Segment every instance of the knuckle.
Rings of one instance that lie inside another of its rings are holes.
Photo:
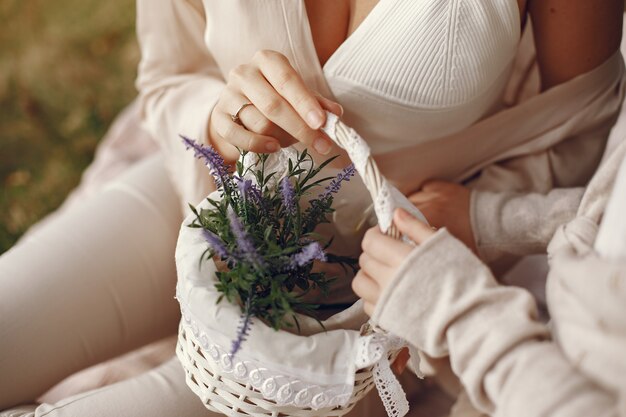
[[[222,127],[222,131],[220,133],[219,129],[218,132],[227,142],[232,143],[234,138],[236,138],[237,132],[237,126],[233,123],[227,123],[226,125]]]
[[[355,293],[359,294],[360,295],[362,293],[361,288],[362,290],[363,277],[363,273],[359,272],[352,281],[351,286]]]
[[[245,64],[241,64],[237,66],[230,70],[228,76],[229,80],[239,80],[243,78],[244,78],[248,71],[248,66]]]
[[[283,90],[296,79],[296,74],[292,71],[286,69],[282,69],[284,70],[279,71],[276,76],[277,89],[279,90]]]
[[[364,253],[362,253],[359,257],[358,262],[360,267],[363,268],[367,261],[367,255]]]
[[[261,63],[265,63],[274,59],[276,59],[276,56],[280,54],[273,50],[267,49],[261,49],[255,53],[254,58],[257,61]]]
[[[362,247],[363,251],[367,252],[367,251],[371,250],[372,242],[373,241],[372,236],[372,229],[371,229],[366,232],[366,233],[362,241]]]
[[[282,109],[282,101],[277,97],[273,97],[268,99],[265,103],[263,103],[261,110],[264,114],[270,116],[270,117],[275,115],[279,113]]]
[[[248,150],[253,150],[255,147],[256,143],[255,136],[253,135],[247,135],[246,142],[246,146]]]
[[[312,143],[314,139],[313,134],[313,133],[310,129],[304,122],[300,122],[296,128],[295,127],[294,136],[295,137],[307,143]]]
[[[293,103],[294,107],[299,108],[313,108],[318,107],[317,103],[308,92],[302,94],[298,94]]]
[[[253,127],[252,130],[262,135],[268,135],[272,132],[273,128],[273,123],[271,122],[267,119],[263,117],[261,117],[255,122]]]

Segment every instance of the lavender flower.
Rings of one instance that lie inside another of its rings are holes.
[[[237,335],[231,346],[231,357],[235,355],[238,352],[249,333],[252,323],[251,300],[252,299],[248,298],[245,307],[245,311],[242,315],[240,319],[240,323],[237,330]]]
[[[220,258],[224,259],[230,257],[227,249],[220,237],[210,231],[203,229],[202,232],[204,238],[216,255],[217,254]]]
[[[280,183],[280,190],[283,202],[284,205],[288,214],[294,215],[296,212],[296,207],[295,194],[294,189],[288,177],[284,177]]]
[[[226,184],[229,177],[228,168],[220,154],[210,146],[205,146],[194,141],[182,135],[180,135],[187,149],[193,148],[195,152],[195,157],[199,159],[203,159],[205,163],[210,169],[210,171],[214,178],[218,188]]]
[[[236,176],[235,178],[237,186],[239,193],[244,200],[248,198],[249,196],[250,190],[252,186],[252,180],[248,179],[244,179],[240,177]]]
[[[354,166],[355,165],[351,164],[343,169],[328,185],[323,193],[319,195],[319,199],[324,199],[329,197],[333,194],[337,193],[341,189],[342,182],[347,181],[354,175],[356,171]]]
[[[243,226],[240,219],[231,206],[228,206],[227,212],[231,230],[235,236],[236,241],[240,252],[240,256],[246,259],[256,267],[262,267],[264,263],[253,244]]]
[[[318,242],[312,242],[306,246],[298,253],[297,253],[291,257],[291,266],[293,269],[304,266],[315,260],[326,261],[326,255]]]
[[[249,200],[259,205],[262,205],[263,199],[260,189],[249,179],[245,179],[238,176],[234,176],[240,194],[244,200]]]

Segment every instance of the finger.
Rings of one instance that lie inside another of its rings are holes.
[[[316,93],[316,97],[324,109],[333,113],[339,117],[343,116],[344,111],[343,107],[339,104]]]
[[[253,106],[247,106],[248,111],[246,116],[240,118],[240,119],[244,127],[253,132],[266,136],[272,137],[277,139],[281,147],[286,147],[298,142],[298,141],[278,126],[265,117],[260,111]]]
[[[377,226],[367,231],[362,242],[362,247],[363,251],[380,262],[390,267],[397,267],[413,249],[410,246],[400,241],[383,234]]]
[[[371,317],[373,314],[375,310],[375,304],[368,302],[364,302],[363,309],[364,307],[364,312],[369,316]]]
[[[297,112],[290,105],[258,71],[241,78],[238,82],[241,82],[242,93],[246,95],[262,114],[293,137],[304,144],[308,147],[313,147],[320,155],[327,155],[333,148],[333,143],[323,132],[319,131],[313,130],[305,123]]]
[[[409,348],[405,347],[400,350],[397,356],[392,365],[392,368],[396,374],[402,374],[406,368],[410,357]]]
[[[363,272],[369,277],[376,281],[381,288],[385,287],[394,275],[395,269],[383,263],[364,252],[361,255],[359,259],[359,264]]]
[[[429,191],[436,192],[453,184],[445,181],[439,180],[430,180],[423,184],[422,189],[424,191]]]
[[[282,147],[288,146],[296,142],[296,140],[268,119],[253,105],[249,105],[241,108],[244,103],[250,103],[250,100],[239,92],[231,88],[226,88],[223,93],[222,98],[224,102],[223,107],[230,107],[233,115],[240,109],[238,114],[240,122],[246,129],[264,136],[272,137],[278,140]]]
[[[321,105],[315,96],[305,84],[301,77],[292,66],[284,55],[274,51],[265,50],[255,54],[255,59],[263,75],[274,88],[292,107],[308,125],[312,130],[316,130],[322,127],[326,120],[326,116]]]
[[[436,197],[436,194],[430,191],[419,191],[410,195],[408,198],[413,204],[417,206],[417,205],[424,204],[432,200]]]
[[[355,293],[366,302],[376,303],[379,296],[380,288],[376,282],[370,277],[366,273],[359,271],[354,278],[352,282],[352,288]]]
[[[417,244],[421,244],[434,234],[435,231],[425,224],[414,217],[403,209],[397,209],[394,215],[394,222],[400,231],[407,236]]]
[[[258,153],[272,153],[280,150],[280,145],[276,139],[271,137],[258,134],[248,130],[242,126],[232,121],[230,114],[219,111],[213,113],[215,127],[216,131],[220,137],[232,145],[238,148]]]

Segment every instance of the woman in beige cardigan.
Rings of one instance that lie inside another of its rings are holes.
[[[623,8],[621,0],[590,2],[586,0],[379,0],[264,0],[139,0],[138,5],[138,33],[142,51],[138,80],[142,118],[160,150],[104,186],[99,192],[22,241],[0,259],[0,409],[33,402],[38,395],[69,374],[174,332],[180,315],[173,297],[175,273],[172,255],[184,205],[204,199],[212,186],[207,170],[180,144],[179,133],[210,143],[232,159],[234,146],[269,151],[294,143],[329,154],[327,139],[317,129],[323,122],[322,108],[343,114],[344,120],[366,137],[384,174],[407,193],[418,189],[427,178],[469,182],[479,191],[469,212],[466,193],[448,220],[460,218],[467,232],[467,218],[476,216],[477,241],[483,241],[481,223],[511,224],[511,218],[488,215],[510,191],[522,192],[518,207],[560,207],[564,217],[573,215],[580,199],[580,191],[562,191],[567,204],[544,193],[555,188],[583,186],[596,167],[624,95],[623,60],[618,50]],[[35,415],[195,415],[208,413],[187,388],[179,365],[173,360],[158,369],[128,381],[36,408]],[[543,236],[530,236],[535,251],[557,225],[548,221]],[[366,207],[356,206],[343,210],[351,220],[361,220],[350,214],[365,212]],[[526,15],[532,16],[536,49],[528,28]],[[537,71],[541,72],[543,90],[539,89]],[[529,237],[521,232],[519,241],[527,242]],[[438,225],[433,212],[427,214]]]
[[[354,289],[365,300],[365,308],[376,325],[407,340],[432,358],[449,356],[453,370],[460,379],[473,404],[484,413],[496,416],[626,416],[626,223],[623,218],[626,207],[626,140],[602,166],[585,192],[576,218],[559,228],[549,247],[551,269],[547,284],[548,305],[552,319],[549,327],[538,321],[536,305],[531,295],[523,289],[499,285],[487,267],[445,229],[436,232],[399,209],[394,218],[398,228],[418,246],[401,243],[383,235],[376,229],[370,229],[363,242],[364,252],[360,259],[361,270],[353,282]],[[608,210],[604,213],[612,189],[612,195]],[[620,161],[622,167],[616,182]]]

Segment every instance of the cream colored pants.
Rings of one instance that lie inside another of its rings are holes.
[[[38,396],[70,374],[176,332],[180,309],[173,297],[176,277],[174,259],[175,244],[182,217],[178,200],[164,170],[160,156],[152,156],[141,162],[104,187],[101,192],[70,208],[28,236],[0,257],[0,411],[0,416],[99,417],[156,417],[165,416],[188,417],[213,416],[186,385],[183,371],[175,358],[138,377],[67,398],[55,404],[45,404],[18,409],[19,404],[32,404]],[[352,414],[362,416],[384,416],[380,402],[374,396],[364,402]]]

